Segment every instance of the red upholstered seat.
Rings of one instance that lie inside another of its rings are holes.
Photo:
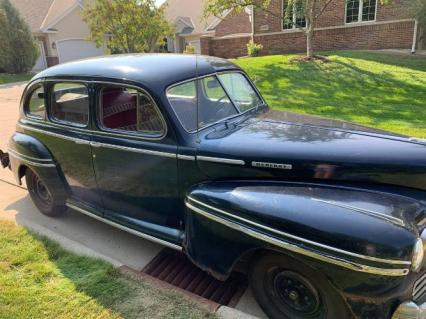
[[[121,88],[114,88],[102,91],[102,109],[103,125],[108,128],[115,129],[132,130],[136,130],[137,122],[137,100],[136,96],[129,93]]]

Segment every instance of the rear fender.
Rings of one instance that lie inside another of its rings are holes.
[[[325,268],[333,267],[339,270],[362,272],[370,276],[378,276],[403,277],[409,273],[414,244],[419,235],[414,221],[425,209],[417,201],[401,196],[350,188],[314,184],[259,181],[226,182],[209,182],[195,186],[188,194],[186,200],[186,234],[184,246],[189,257],[199,266],[221,279],[227,278],[240,257],[251,251],[266,249],[279,250]]]
[[[10,138],[8,151],[10,159],[10,166],[16,181],[20,185],[22,185],[22,178],[25,174],[28,168],[41,178],[49,189],[54,192],[53,197],[59,202],[63,202],[67,196],[67,188],[60,168],[47,148],[42,142],[35,138],[26,134],[16,133]]]

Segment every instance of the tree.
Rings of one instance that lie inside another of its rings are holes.
[[[240,13],[245,7],[252,7],[256,10],[263,10],[272,15],[284,19],[284,23],[289,24],[294,24],[293,14],[297,17],[304,17],[307,25],[303,27],[297,25],[306,35],[306,44],[307,49],[306,54],[308,59],[314,58],[314,51],[313,42],[314,28],[317,20],[328,7],[333,0],[284,0],[285,5],[284,12],[279,16],[274,12],[270,11],[269,7],[271,0],[206,0],[204,11],[204,17],[212,16],[221,17],[225,11],[232,10],[236,13]],[[389,3],[393,0],[381,0],[383,4]],[[425,0],[409,0],[412,1],[417,1],[424,5]]]
[[[17,10],[12,5],[9,0],[0,0],[0,39],[1,43],[0,50],[0,68],[7,72],[14,73],[21,73],[26,72],[33,67],[38,57],[39,53],[30,30],[28,26],[20,16]]]
[[[172,30],[164,15],[164,7],[155,7],[155,0],[96,0],[93,4],[84,9],[82,14],[84,20],[88,25],[91,31],[90,39],[95,42],[99,48],[106,43],[108,47],[113,53],[155,52],[168,36],[172,34]]]
[[[426,1],[424,0],[412,0],[411,12],[412,12],[418,23],[419,29],[419,43],[424,43],[426,46]]]

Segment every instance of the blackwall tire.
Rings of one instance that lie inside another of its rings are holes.
[[[45,215],[51,217],[56,217],[61,215],[66,211],[66,207],[63,203],[59,203],[52,193],[47,187],[43,181],[43,180],[38,177],[31,169],[27,169],[26,172],[25,177],[28,191],[33,202],[40,212]]]
[[[282,254],[271,252],[267,252],[255,256],[249,275],[250,286],[257,301],[266,314],[272,319],[352,319],[347,307],[342,298],[323,275],[317,271],[295,259]]]

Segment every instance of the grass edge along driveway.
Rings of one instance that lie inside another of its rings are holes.
[[[108,263],[93,258],[78,256],[62,249],[57,243],[35,234],[11,222],[0,219],[0,318],[55,318],[186,318],[211,318],[215,317],[186,298],[173,291],[159,289],[146,282],[136,282],[122,275]]]
[[[25,74],[27,73],[21,74],[14,74],[0,73],[0,85],[5,84],[18,82],[27,81],[31,79],[34,75],[35,74]]]
[[[257,79],[256,84],[267,102],[272,108],[348,121],[406,135],[426,138],[426,58],[404,55],[398,55],[379,52],[347,51],[321,53],[329,57],[330,62],[326,63],[317,62],[313,63],[299,62],[292,62],[291,58],[297,55],[276,55],[253,58],[242,58],[233,60],[246,71],[253,80]]]

